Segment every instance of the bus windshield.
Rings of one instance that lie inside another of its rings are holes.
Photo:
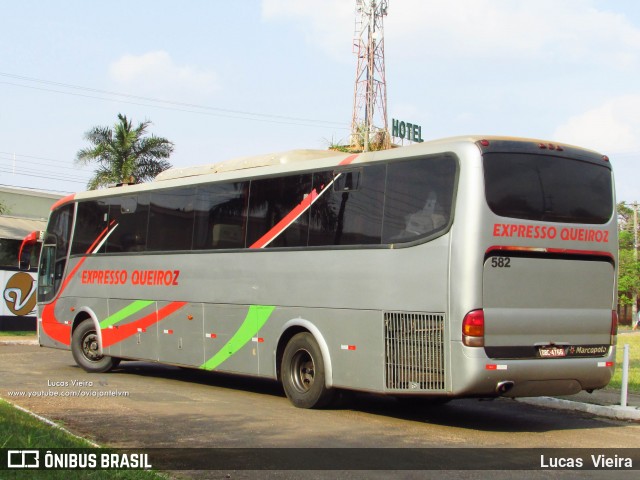
[[[501,216],[540,221],[572,223],[603,224],[608,222],[613,213],[611,170],[607,167],[588,162],[554,156],[534,154],[494,153],[484,153],[485,190],[487,201],[492,211]]]

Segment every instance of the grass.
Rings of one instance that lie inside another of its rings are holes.
[[[632,335],[618,335],[617,351],[616,356],[616,368],[615,373],[608,387],[611,388],[621,388],[623,355],[624,344],[629,344],[629,368],[628,391],[631,393],[640,393],[640,334],[634,334]],[[623,332],[620,329],[619,333]]]
[[[33,331],[0,331],[0,337],[15,336],[26,337],[31,336],[35,337],[37,332]]]
[[[70,435],[66,432],[46,424],[34,417],[14,407],[7,402],[0,400],[0,449],[57,448],[90,449],[96,448],[84,440]],[[150,471],[134,470],[41,470],[34,471],[13,470],[0,470],[0,479],[18,479],[37,478],[59,480],[89,479],[98,480],[116,479],[129,480],[159,480],[167,478]]]

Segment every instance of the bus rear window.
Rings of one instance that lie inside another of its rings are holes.
[[[485,153],[484,158],[485,192],[489,206],[494,213],[501,216],[539,221],[569,223],[602,224],[608,222],[613,213],[613,200],[611,171],[606,167],[587,162],[560,157],[531,154],[497,153]]]

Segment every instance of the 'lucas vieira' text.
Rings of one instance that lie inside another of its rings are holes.
[[[590,455],[590,459],[594,468],[633,468],[633,463],[631,458],[621,457],[617,455],[612,456],[607,456],[600,454],[602,455]],[[569,457],[546,457],[543,455],[540,456],[540,464],[541,468],[582,468],[585,463],[584,459],[580,457],[575,458]]]
[[[55,381],[47,380],[47,386],[50,387],[93,387],[93,381],[81,381],[77,380],[65,381]]]

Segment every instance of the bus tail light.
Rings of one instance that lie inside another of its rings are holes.
[[[610,344],[612,345],[616,345],[617,341],[618,318],[617,312],[616,310],[612,310],[611,324],[610,335]]]
[[[466,314],[463,320],[462,327],[462,338],[464,346],[475,347],[484,347],[484,313],[482,309],[474,310]]]

